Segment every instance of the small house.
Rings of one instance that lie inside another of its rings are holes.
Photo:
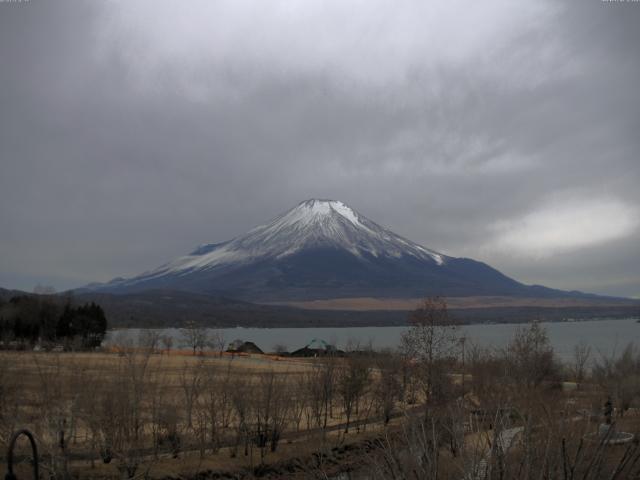
[[[329,344],[325,341],[321,339],[314,339],[306,345],[306,346],[292,352],[289,356],[296,357],[315,357],[331,355],[338,355],[343,353],[335,348],[335,346]]]
[[[239,340],[234,340],[236,341],[231,342],[226,352],[235,353],[258,354],[265,354],[256,344],[252,342]]]

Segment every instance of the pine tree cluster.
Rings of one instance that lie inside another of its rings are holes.
[[[107,328],[107,320],[103,310],[100,306],[92,302],[84,305],[74,306],[68,300],[63,305],[57,298],[50,296],[21,295],[13,297],[6,303],[0,305],[0,339],[2,345],[29,344],[33,346],[37,344],[58,344],[66,347],[75,346],[85,349],[99,347],[106,334]]]

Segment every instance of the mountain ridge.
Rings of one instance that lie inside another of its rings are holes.
[[[106,284],[87,286],[85,290],[125,293],[154,289],[173,289],[199,293],[214,293],[251,301],[309,300],[368,296],[383,298],[410,298],[428,295],[453,296],[469,296],[488,295],[557,297],[564,296],[593,296],[579,292],[566,292],[545,287],[524,285],[484,263],[471,259],[448,256],[413,242],[377,224],[341,201],[325,199],[308,199],[272,220],[228,241],[200,245],[189,254],[129,279],[116,279]]]

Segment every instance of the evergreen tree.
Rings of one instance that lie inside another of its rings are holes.
[[[75,338],[80,338],[83,348],[95,348],[101,344],[106,334],[107,328],[107,321],[104,311],[100,306],[93,302],[73,307],[69,301],[63,307],[57,302],[55,297],[49,297],[24,295],[11,298],[9,302],[0,307],[0,339],[13,338],[34,344],[43,340],[49,342],[71,340]]]
[[[73,329],[73,320],[74,314],[70,305],[68,302],[65,306],[62,314],[59,318],[57,323],[56,334],[57,338],[61,339],[73,337],[75,333]]]

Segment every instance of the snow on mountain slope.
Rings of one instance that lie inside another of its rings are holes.
[[[208,269],[227,264],[239,264],[268,259],[281,259],[307,248],[330,247],[347,251],[357,257],[369,256],[398,258],[408,256],[442,265],[447,257],[405,239],[371,221],[340,201],[312,199],[303,202],[266,225],[258,226],[242,236],[221,244],[203,245],[190,254],[177,259],[141,276],[146,279],[164,275]]]
[[[127,293],[152,289],[178,290],[209,294],[216,292],[235,298],[251,301],[302,300],[369,296],[380,298],[404,298],[428,295],[458,296],[483,295],[557,296],[563,292],[523,285],[485,264],[471,259],[446,256],[405,239],[375,223],[340,201],[312,199],[303,202],[271,221],[227,242],[201,245],[188,255],[180,257],[158,268],[129,279],[118,279],[103,285],[86,287],[88,290],[116,293]]]

